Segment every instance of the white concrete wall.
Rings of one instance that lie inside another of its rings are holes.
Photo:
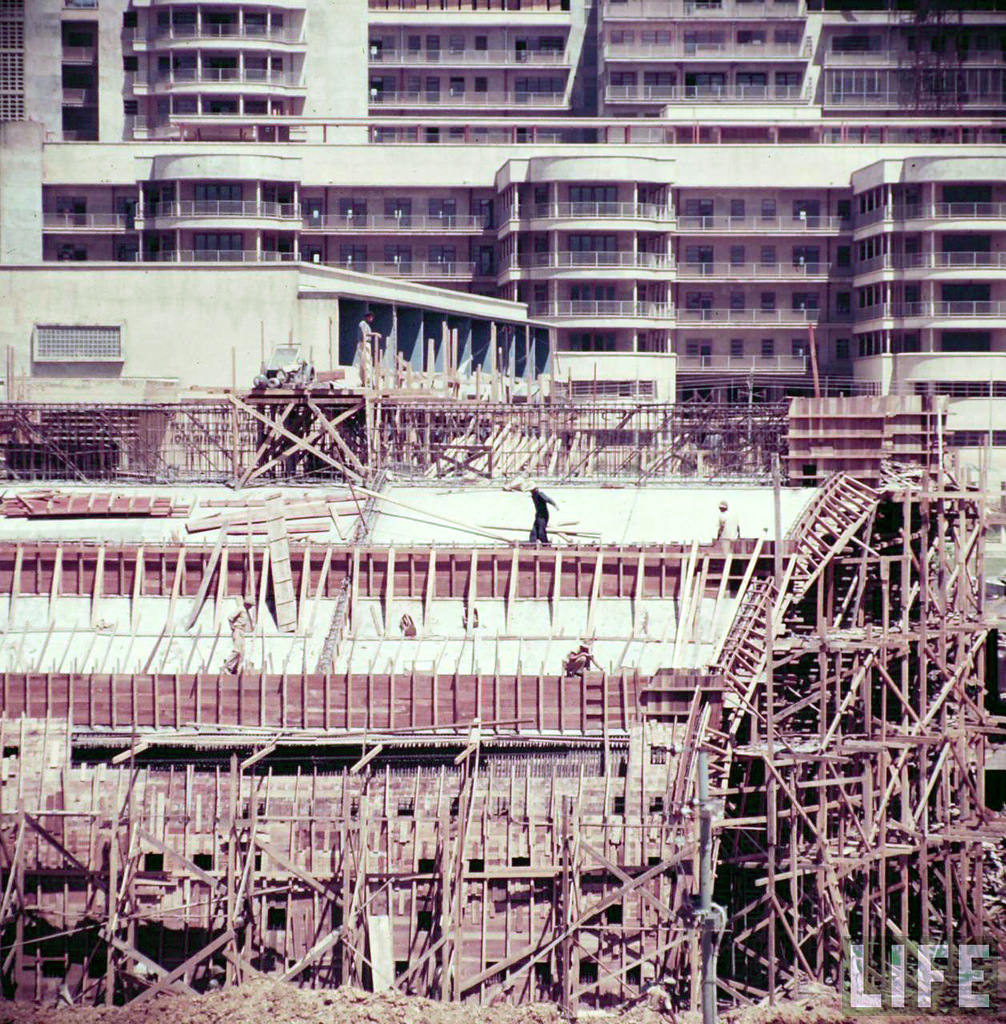
[[[42,128],[40,124],[14,122],[0,125],[0,263],[36,262],[42,259]]]

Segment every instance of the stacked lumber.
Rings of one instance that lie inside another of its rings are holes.
[[[192,505],[174,496],[126,495],[109,492],[76,493],[54,490],[48,490],[24,494],[18,493],[0,497],[0,516],[8,518],[27,518],[138,517],[156,517],[163,518],[187,515]]]
[[[348,536],[361,512],[362,504],[348,495],[334,500],[321,499],[285,501],[277,498],[289,534],[329,533],[334,525],[337,532],[344,537]],[[211,513],[190,518],[185,525],[188,534],[204,534],[211,531],[224,530],[231,536],[267,536],[270,512],[265,501],[250,502],[243,506],[223,505]]]

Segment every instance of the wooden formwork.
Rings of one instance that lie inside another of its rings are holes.
[[[698,751],[711,755],[717,897],[727,921],[718,955],[720,999],[740,1003],[778,997],[802,976],[837,984],[851,944],[864,943],[871,983],[882,971],[890,943],[982,941],[995,936],[981,910],[985,751],[999,725],[984,709],[987,630],[982,589],[984,518],[982,496],[941,475],[868,484],[840,474],[816,492],[782,544],[627,550],[475,551],[360,549],[291,561],[295,594],[356,585],[356,599],[437,598],[624,600],[663,596],[687,607],[673,617],[682,644],[692,643],[687,605],[698,594],[736,599],[733,622],[700,669],[668,665],[646,677],[396,674],[211,677],[8,675],[0,739],[0,928],[4,985],[22,998],[48,993],[64,978],[86,1000],[138,998],[266,972],[318,986],[349,981],[452,999],[549,998],[568,1006],[619,1004],[659,981],[679,1007],[696,1006],[698,994],[694,794]],[[0,585],[11,594],[134,594],[197,594],[209,567],[207,552],[105,552],[105,568],[68,568],[68,554],[26,547],[0,554]],[[216,570],[236,594],[261,566],[228,564]]]

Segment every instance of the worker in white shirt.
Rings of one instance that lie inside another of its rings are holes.
[[[729,507],[726,501],[719,502],[719,515],[717,525],[716,541],[728,541],[740,538],[740,533],[739,524],[735,516],[729,511]]]
[[[359,323],[359,340],[358,345],[361,386],[366,388],[373,384],[373,367],[377,348],[381,335],[373,329],[375,318],[373,313],[368,311]]]

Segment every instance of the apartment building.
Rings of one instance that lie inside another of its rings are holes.
[[[987,430],[1006,440],[995,399],[1006,392],[1003,246],[1006,16],[990,4],[821,5],[799,0],[435,0],[277,0],[264,4],[230,0],[4,0],[0,18],[0,111],[7,120],[36,121],[37,129],[5,133],[0,240],[5,263],[62,262],[172,264],[315,264],[519,303],[552,334],[553,373],[592,382],[598,393],[751,402],[807,384],[815,372],[836,387],[937,391],[959,397],[971,431],[980,412]]]

